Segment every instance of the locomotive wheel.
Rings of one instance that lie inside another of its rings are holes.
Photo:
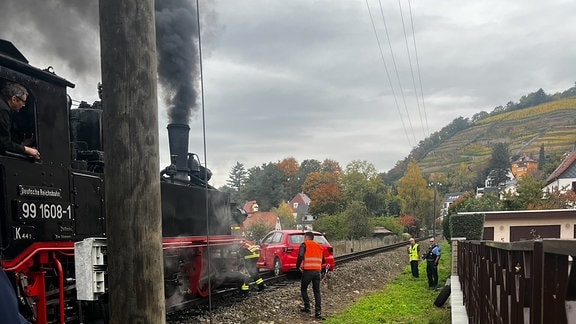
[[[280,260],[277,256],[274,261],[274,275],[277,276],[281,275],[282,273],[282,265]]]

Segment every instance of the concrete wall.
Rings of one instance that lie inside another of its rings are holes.
[[[392,244],[402,241],[401,237],[395,235],[391,236],[387,236],[383,238],[371,238],[356,240],[351,240],[333,241],[329,240],[334,250],[334,255],[337,256],[347,254],[353,252],[357,252],[367,250]]]

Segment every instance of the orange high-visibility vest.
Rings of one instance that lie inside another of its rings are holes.
[[[314,270],[321,271],[322,264],[323,250],[319,243],[315,241],[311,240],[304,241],[306,249],[303,262],[303,266],[302,266],[304,270]]]

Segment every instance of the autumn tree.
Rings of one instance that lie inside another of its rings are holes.
[[[341,173],[342,169],[340,165],[337,161],[330,159],[325,159],[322,163],[321,167],[321,171],[327,173]]]
[[[296,159],[292,157],[288,157],[277,163],[277,167],[284,175],[284,184],[288,197],[292,197],[299,193],[301,189],[301,184],[298,177],[299,169],[300,167]]]
[[[402,200],[402,213],[415,216],[423,223],[427,223],[424,221],[428,218],[431,218],[431,209],[433,193],[429,188],[427,182],[424,178],[418,165],[412,160],[408,165],[405,173],[398,183],[398,194]]]
[[[464,192],[475,188],[475,184],[478,178],[476,173],[470,169],[469,165],[465,163],[460,163],[460,165],[456,168],[451,171],[449,177],[444,181],[442,183],[447,183],[448,187],[448,192]]]
[[[276,212],[279,218],[282,229],[295,229],[296,227],[296,223],[295,218],[293,214],[292,208],[290,206],[287,202],[283,201],[278,207],[272,209],[272,211]]]
[[[317,160],[312,159],[308,159],[301,162],[300,166],[297,173],[297,182],[296,187],[298,188],[298,192],[303,192],[303,185],[309,175],[314,172],[321,172],[321,162]]]
[[[309,196],[311,200],[309,211],[312,215],[331,214],[335,214],[341,212],[342,202],[342,195],[339,184],[340,175],[336,173],[312,172],[307,178],[303,186],[303,192]]]
[[[414,216],[410,215],[403,215],[399,217],[399,222],[404,226],[404,230],[408,233],[415,237],[418,237],[419,235],[420,219]]]

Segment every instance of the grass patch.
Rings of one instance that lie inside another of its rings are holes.
[[[419,267],[420,278],[413,280],[409,266],[397,277],[387,285],[384,290],[371,294],[360,299],[352,306],[329,317],[325,322],[329,324],[340,323],[354,324],[359,323],[417,323],[442,324],[451,323],[451,310],[445,306],[437,309],[433,304],[440,291],[429,290],[426,275],[426,261],[421,261]],[[443,285],[450,276],[451,254],[450,244],[444,241],[440,243],[442,255],[439,266],[439,285]]]

